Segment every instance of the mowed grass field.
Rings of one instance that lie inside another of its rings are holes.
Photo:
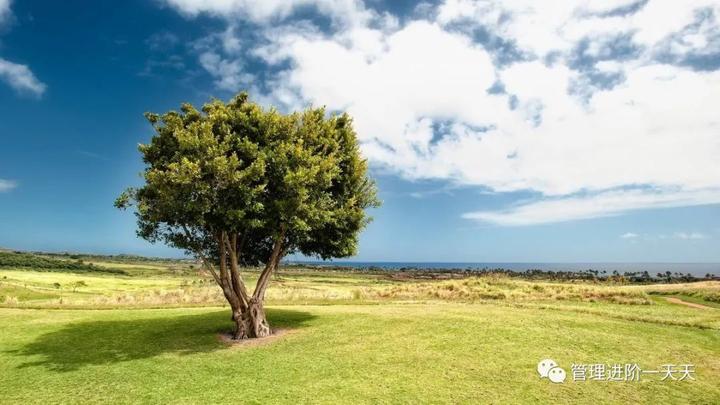
[[[229,316],[213,286],[200,276],[176,275],[161,269],[154,277],[147,268],[135,275],[80,274],[9,269],[0,272],[0,403],[427,403],[720,403],[720,310],[711,306],[720,283],[713,282],[652,286],[623,286],[580,283],[534,282],[498,277],[477,277],[458,280],[396,280],[382,275],[293,270],[282,271],[271,287],[267,311],[272,325],[286,333],[259,343],[230,345],[218,338],[232,327]],[[659,370],[663,364],[694,364],[694,381],[661,381],[660,375],[644,374],[640,381],[572,381],[570,366],[574,364],[637,364],[645,370]],[[568,379],[560,385],[538,377],[536,367],[539,359],[552,358],[568,372]],[[667,297],[690,297],[708,308],[695,308],[668,302]]]

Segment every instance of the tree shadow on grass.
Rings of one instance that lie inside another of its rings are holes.
[[[20,349],[9,352],[19,356],[32,357],[32,361],[21,364],[19,368],[42,366],[54,371],[72,371],[88,365],[101,365],[153,357],[168,353],[172,353],[181,355],[210,352],[228,348],[216,338],[218,333],[230,331],[232,325],[229,319],[229,310],[200,313],[199,314],[122,320],[93,321],[70,324],[59,330],[39,336],[36,340]],[[297,328],[305,326],[314,316],[306,312],[275,309],[267,309],[267,316],[272,328]]]

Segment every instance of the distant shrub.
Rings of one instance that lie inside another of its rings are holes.
[[[720,303],[720,292],[709,292],[705,294],[704,293],[703,298],[706,300],[712,302]]]
[[[78,288],[87,286],[87,284],[85,281],[81,280],[78,281],[74,283],[73,284],[73,292],[75,292]]]
[[[48,270],[80,272],[100,272],[120,274],[125,274],[123,270],[105,268],[86,263],[81,260],[58,259],[53,257],[40,256],[36,254],[20,252],[4,252],[0,251],[0,268],[26,268],[38,270]]]

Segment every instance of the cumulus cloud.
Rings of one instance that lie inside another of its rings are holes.
[[[620,234],[620,238],[625,239],[634,239],[638,237],[639,237],[639,235],[635,233],[631,232],[628,232],[621,235]]]
[[[19,93],[24,94],[30,94],[36,96],[41,96],[44,92],[47,86],[39,80],[37,78],[29,68],[27,65],[17,64],[4,59],[0,57],[0,80],[5,82],[11,87]]]
[[[534,1],[448,0],[414,18],[399,19],[378,12],[359,1],[306,0],[281,2],[166,0],[188,17],[204,13],[225,17],[229,27],[245,19],[260,25],[261,39],[241,51],[224,49],[225,39],[199,55],[200,62],[222,89],[239,90],[251,79],[243,70],[244,59],[253,58],[274,74],[267,78],[268,100],[292,109],[312,102],[353,115],[364,152],[372,163],[408,179],[437,179],[497,192],[526,192],[540,197],[499,210],[466,213],[466,218],[502,225],[527,225],[617,215],[631,210],[720,203],[720,122],[715,105],[720,104],[720,72],[712,63],[720,58],[720,4],[711,0],[692,0],[681,2],[631,0],[555,2],[551,5]],[[295,22],[291,14],[302,7],[311,7],[335,22],[330,33],[307,21]],[[284,21],[269,28],[269,22]]]
[[[0,192],[6,192],[11,190],[17,187],[17,183],[13,181],[10,180],[0,179]]]
[[[540,56],[559,51],[570,51],[581,39],[588,39],[595,43],[618,33],[628,33],[639,46],[652,47],[660,45],[697,21],[699,13],[710,12],[717,15],[720,5],[714,0],[690,0],[679,2],[660,0],[582,0],[555,2],[551,5],[531,0],[504,1],[500,0],[445,0],[438,9],[438,20],[445,24],[466,23],[473,27],[482,26],[517,43],[521,48]],[[699,39],[695,42],[702,47]]]

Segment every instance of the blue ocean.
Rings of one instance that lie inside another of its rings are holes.
[[[688,274],[699,277],[709,274],[720,276],[720,263],[627,263],[623,262],[607,263],[545,263],[491,262],[373,262],[351,261],[299,261],[287,260],[285,264],[300,264],[318,266],[339,266],[355,268],[380,268],[390,270],[396,270],[404,268],[423,269],[431,270],[436,269],[460,269],[467,270],[500,269],[522,272],[529,270],[557,271],[576,272],[590,270],[604,271],[609,274],[615,271],[620,273],[631,272],[642,272],[646,271],[652,275],[666,272]]]

